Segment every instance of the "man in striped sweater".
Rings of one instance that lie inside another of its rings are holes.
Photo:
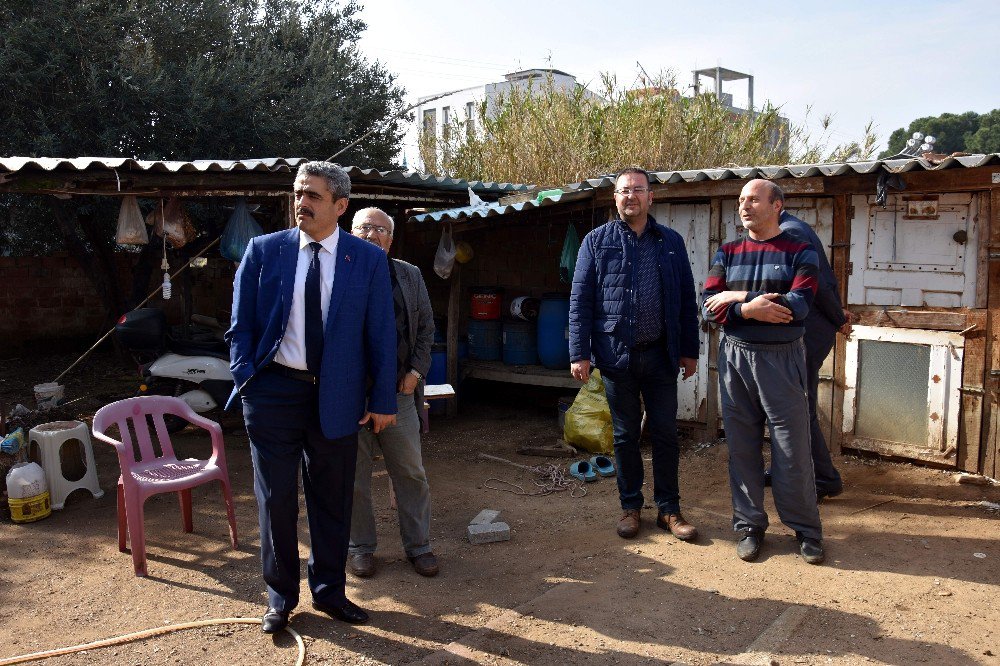
[[[781,521],[795,531],[802,559],[813,565],[823,561],[824,555],[810,444],[810,428],[803,324],[817,289],[817,254],[810,244],[781,230],[782,197],[776,184],[757,178],[744,187],[739,198],[739,215],[750,237],[724,244],[715,255],[705,286],[702,311],[705,319],[723,326],[718,362],[724,426],[727,439],[735,531],[743,533],[736,550],[741,560],[756,560],[769,522],[764,507],[764,469],[762,437],[766,422],[770,430],[773,495]]]

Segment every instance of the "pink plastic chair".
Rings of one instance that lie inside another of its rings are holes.
[[[114,402],[100,409],[95,415],[93,423],[93,437],[116,447],[122,473],[118,481],[118,524],[119,550],[125,552],[127,539],[131,541],[132,557],[136,576],[147,576],[143,511],[144,501],[155,493],[177,492],[180,502],[184,532],[193,532],[191,496],[191,488],[215,480],[221,481],[227,512],[233,549],[238,548],[235,515],[221,429],[218,424],[198,415],[180,398],[165,396],[141,396]],[[163,414],[174,414],[208,431],[211,435],[212,455],[208,460],[177,459],[163,418]],[[109,437],[104,433],[113,425],[118,425],[121,441]],[[151,440],[150,419],[153,424],[160,451],[158,456]]]

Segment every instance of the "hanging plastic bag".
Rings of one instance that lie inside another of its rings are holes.
[[[574,273],[580,246],[580,242],[574,225],[571,221],[568,226],[561,254],[559,272],[561,281],[565,283],[572,283]]]
[[[148,245],[148,237],[145,227],[142,214],[137,202],[137,198],[133,195],[128,195],[123,198],[119,214],[115,240],[120,245]]]
[[[457,249],[452,236],[452,229],[450,224],[443,229],[434,260],[434,270],[437,275],[443,279],[448,279],[454,266]]]
[[[146,224],[152,226],[155,233],[169,241],[174,249],[179,249],[195,238],[197,233],[180,200],[176,198],[170,198],[163,207],[158,206],[146,217]]]
[[[598,370],[593,369],[588,380],[580,390],[573,403],[566,412],[564,430],[564,441],[590,452],[609,454],[614,452],[613,429],[609,405],[605,394],[604,383]]]
[[[252,238],[263,234],[263,230],[250,213],[245,198],[240,198],[236,205],[233,213],[227,223],[220,240],[220,251],[223,257],[234,262],[241,262],[247,246]]]

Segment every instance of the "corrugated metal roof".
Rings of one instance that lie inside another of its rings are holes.
[[[534,199],[522,202],[505,204],[497,203],[491,203],[432,212],[415,216],[409,219],[420,221],[428,221],[457,220],[495,217],[515,212],[559,204],[576,200],[583,200],[592,197],[592,190],[581,190],[583,191],[567,192],[549,196],[539,202]]]
[[[883,169],[891,173],[901,173],[920,170],[935,171],[957,168],[976,168],[1000,162],[1000,153],[944,158],[940,161],[932,161],[922,158],[910,158],[857,162],[726,168],[657,172],[649,173],[654,182],[665,184],[688,183],[737,179],[751,180],[755,178],[778,179],[791,177],[798,178],[823,176],[828,177],[858,174],[871,174]],[[541,205],[563,203],[593,196],[595,190],[614,187],[614,175],[607,175],[563,186],[564,193],[561,197],[544,200]],[[414,221],[426,221],[459,220],[469,218],[470,206],[414,216]],[[524,204],[490,204],[479,217],[488,217],[502,215],[538,206],[531,201]],[[573,193],[581,195],[576,197],[566,196]]]
[[[772,179],[826,176],[830,177],[857,174],[870,174],[882,169],[892,173],[901,173],[918,170],[933,171],[954,168],[974,168],[1000,162],[1000,153],[944,158],[934,162],[921,158],[912,158],[842,163],[831,163],[708,169],[661,172],[650,172],[655,181],[666,184],[696,182],[709,180],[746,179],[763,178]],[[614,186],[614,175],[608,175],[564,186],[565,190],[586,189],[597,189]]]
[[[64,158],[15,157],[0,158],[0,182],[4,181],[4,174],[27,170],[40,170],[44,171],[67,170],[84,171],[97,168],[128,171],[145,171],[159,173],[227,172],[242,171],[292,172],[308,158],[275,158],[232,160],[158,161],[135,160],[128,158],[94,157]],[[463,191],[470,188],[479,193],[503,194],[531,189],[531,185],[474,181],[434,176],[410,170],[396,170],[382,171],[354,166],[344,166],[353,182],[373,183],[377,182],[408,186],[420,189],[432,189],[452,191]]]

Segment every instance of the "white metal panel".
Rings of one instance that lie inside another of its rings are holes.
[[[929,421],[925,455],[918,453],[920,458],[939,459],[944,452],[957,450],[960,416],[960,392],[964,346],[964,337],[958,333],[941,331],[863,326],[854,326],[847,343],[845,363],[845,384],[843,408],[843,433],[854,433],[858,408],[859,349],[861,340],[870,340],[930,346],[927,399]],[[906,448],[900,448],[896,454],[906,457],[915,457],[913,451]],[[879,450],[892,449],[892,443],[888,442]],[[853,445],[848,441],[847,446]]]
[[[680,234],[684,241],[695,282],[696,297],[700,297],[707,276],[708,264],[706,259],[709,255],[709,227],[710,209],[708,204],[675,204],[665,203],[655,205],[651,211],[657,223],[672,229]],[[708,389],[708,333],[699,327],[699,353],[696,376],[690,379],[678,382],[678,418],[682,420],[698,421],[702,412],[702,405]]]
[[[901,194],[891,195],[885,208],[876,205],[873,197],[853,196],[854,215],[851,224],[853,275],[849,283],[848,300],[851,304],[880,305],[958,307],[974,307],[976,295],[977,254],[979,227],[976,223],[976,203],[971,195],[964,193],[942,194],[937,201],[937,220],[906,219],[907,203]]]

